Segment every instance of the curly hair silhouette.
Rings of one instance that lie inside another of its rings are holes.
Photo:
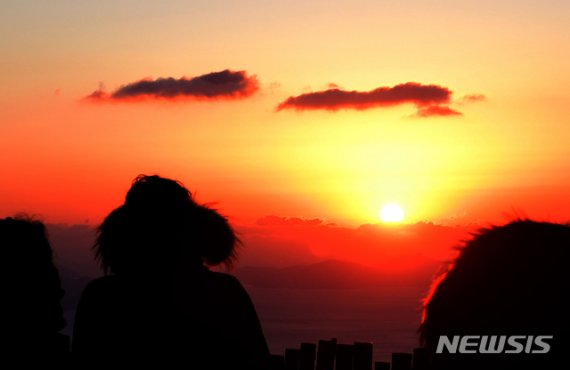
[[[170,270],[178,261],[200,263],[214,266],[222,263],[230,267],[237,258],[237,247],[241,244],[226,219],[214,210],[196,203],[187,189],[179,182],[157,176],[138,176],[126,196],[124,204],[110,213],[99,228],[99,234],[95,247],[97,259],[105,272],[119,273],[143,273],[149,270]]]
[[[3,340],[1,361],[5,361],[7,355],[12,356],[26,354],[26,358],[39,355],[39,358],[55,358],[63,355],[69,350],[67,337],[58,333],[66,326],[60,301],[64,294],[58,272],[52,260],[52,252],[44,226],[41,222],[28,219],[8,217],[0,220],[0,244],[3,257],[0,275],[3,308],[0,322],[3,337],[8,340]]]
[[[127,194],[124,204],[112,211],[99,227],[95,250],[96,257],[107,275],[90,283],[83,292],[75,320],[73,351],[82,365],[93,362],[122,361],[129,364],[154,362],[161,365],[185,363],[200,370],[237,368],[263,369],[270,354],[253,305],[247,293],[236,278],[227,274],[210,271],[207,267],[222,264],[229,266],[235,261],[239,240],[226,218],[213,209],[195,202],[188,190],[179,182],[157,176],[138,176]]]
[[[570,255],[570,226],[566,225],[526,220],[519,220],[503,226],[480,230],[471,240],[467,241],[449,271],[435,283],[424,307],[424,318],[420,329],[421,339],[432,355],[433,369],[559,369],[557,362],[568,341],[569,323],[564,294],[568,287],[568,275],[566,270]],[[435,353],[441,335],[450,337],[456,335],[472,335],[477,336],[494,335],[507,337],[517,335],[526,337],[519,339],[525,346],[521,353],[504,353],[463,354]],[[551,347],[549,353],[531,354],[533,347],[532,340],[525,336],[552,335]]]

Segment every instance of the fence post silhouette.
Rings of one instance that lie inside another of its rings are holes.
[[[334,363],[336,352],[336,345],[337,347],[336,339],[333,339],[329,341],[324,340],[320,340],[318,345],[317,358],[316,370],[334,370]]]
[[[286,349],[285,354],[285,370],[299,370],[300,364],[300,350],[296,349]]]
[[[278,356],[272,355],[271,362],[271,370],[386,370],[430,370],[430,357],[428,351],[424,348],[414,348],[413,353],[391,353],[391,362],[380,361],[373,362],[373,343],[357,342],[353,344],[338,344],[334,337],[332,340],[319,340],[318,344],[302,342],[299,349],[286,349],[285,356]]]
[[[346,344],[338,344],[336,351],[336,361],[335,370],[353,370],[353,362],[354,358],[353,353],[353,346]]]
[[[300,362],[299,366],[300,370],[315,370],[316,350],[317,346],[313,343],[301,343],[300,356]]]
[[[392,370],[411,370],[412,368],[412,354],[408,353],[392,353]]]
[[[429,368],[429,354],[426,348],[417,348],[413,350],[412,370],[428,370]]]
[[[373,360],[373,347],[372,343],[355,342],[353,347],[354,355],[353,370],[372,370]]]
[[[285,357],[280,355],[271,355],[269,361],[269,369],[272,370],[285,370]]]
[[[390,363],[388,362],[375,362],[374,370],[390,370]]]

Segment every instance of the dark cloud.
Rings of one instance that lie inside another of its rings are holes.
[[[154,79],[146,79],[124,85],[109,94],[100,88],[86,97],[87,100],[96,101],[105,101],[109,100],[118,101],[126,100],[157,99],[173,100],[178,99],[214,100],[219,99],[238,99],[250,96],[260,88],[256,76],[248,76],[245,71],[235,71],[225,70],[190,78],[184,77],[177,79],[171,77]]]
[[[463,114],[447,106],[432,105],[430,106],[422,106],[418,107],[416,114],[417,117],[427,118],[437,116],[460,116]]]
[[[337,88],[332,88],[322,91],[308,93],[290,97],[277,106],[277,110],[289,109],[304,110],[313,110],[320,109],[334,111],[341,109],[354,109],[361,110],[379,107],[389,107],[409,103],[419,106],[438,105],[450,103],[452,93],[448,88],[436,85],[423,85],[419,83],[409,82],[391,87],[380,87],[370,91],[348,91]]]
[[[85,100],[94,101],[101,101],[109,99],[110,95],[103,90],[104,89],[99,88],[88,95],[84,98]]]

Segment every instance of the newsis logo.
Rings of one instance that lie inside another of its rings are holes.
[[[523,353],[530,354],[545,354],[550,352],[552,346],[547,342],[553,339],[552,335],[527,336],[523,335],[490,335],[457,335],[450,337],[442,335],[439,339],[436,351],[437,355],[445,353],[454,354],[519,354]]]

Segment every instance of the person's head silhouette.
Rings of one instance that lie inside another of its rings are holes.
[[[186,265],[198,265],[204,263],[210,265],[223,263],[230,265],[236,257],[236,250],[239,240],[226,219],[213,209],[195,202],[187,189],[179,182],[157,176],[141,176],[136,178],[126,196],[124,204],[110,213],[99,228],[99,234],[95,248],[100,262],[105,271],[117,274],[132,274],[145,275],[151,272],[166,272],[174,270],[175,265],[182,263]]]
[[[563,293],[567,288],[568,279],[566,269],[570,255],[570,227],[567,225],[520,220],[503,226],[482,230],[466,243],[459,256],[446,274],[435,286],[426,302],[421,330],[422,340],[432,354],[435,369],[516,369],[537,367],[541,369],[551,369],[552,361],[562,349],[562,343],[567,341],[569,320],[564,303]],[[455,335],[480,337],[471,339],[471,343],[479,343],[469,347],[475,354],[450,354],[440,342],[443,336],[450,338]],[[501,354],[481,353],[481,341],[488,344],[494,339],[481,337],[497,335],[496,342]],[[532,354],[542,348],[536,344],[536,336],[555,336],[548,342],[551,348],[548,354]],[[509,338],[514,335],[521,336],[510,340],[523,344],[522,353],[518,353],[520,346],[509,343]],[[442,353],[437,355],[438,344]],[[500,343],[504,340],[504,348]]]
[[[63,312],[60,301],[64,293],[61,284],[58,272],[52,260],[52,251],[49,243],[44,225],[40,222],[22,218],[8,218],[0,219],[0,244],[2,251],[2,261],[0,271],[2,302],[2,314],[0,321],[3,336],[7,339],[2,346],[6,353],[14,352],[43,353],[65,351],[65,338],[57,333],[65,327]]]

